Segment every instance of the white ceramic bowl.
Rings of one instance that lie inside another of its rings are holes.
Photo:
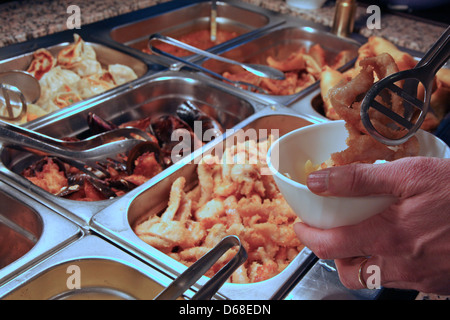
[[[323,4],[327,1],[325,0],[286,0],[286,3],[291,7],[295,9],[301,9],[310,10],[317,9],[323,6]]]
[[[304,223],[314,227],[325,229],[346,225],[356,224],[382,211],[397,200],[392,196],[384,195],[361,197],[331,197],[319,196],[311,192],[306,185],[299,182],[304,174],[304,165],[307,160],[311,160],[315,164],[319,164],[328,159],[331,153],[343,150],[347,147],[345,143],[348,133],[344,126],[345,121],[331,121],[325,123],[315,124],[295,130],[283,136],[273,144],[268,153],[267,162],[276,183],[287,202]],[[443,158],[450,158],[450,150],[445,143],[430,133],[420,130],[417,134],[421,148],[419,155]],[[292,179],[288,178],[285,174],[289,175]]]

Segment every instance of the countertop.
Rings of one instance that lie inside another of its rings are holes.
[[[66,0],[31,0],[29,1],[12,1],[0,4],[0,47],[2,47],[62,31],[67,29],[66,22],[71,13],[67,13],[67,8],[75,2]],[[366,27],[367,18],[371,15],[366,12],[366,7],[362,5],[357,8],[355,27],[355,32],[367,37],[373,35],[382,36],[400,46],[421,52],[425,52],[438,38],[445,28],[442,24],[432,24],[389,13],[383,13],[381,17],[381,28],[371,30]],[[131,0],[127,1],[115,0],[96,1],[88,0],[77,0],[76,5],[81,9],[81,24],[84,25],[159,4],[170,0]],[[327,1],[323,7],[315,10],[305,10],[291,9],[283,0],[243,0],[242,1],[274,11],[298,17],[330,27],[333,21],[335,6],[334,1]],[[417,298],[423,300],[434,299],[449,299],[450,297],[425,294],[420,293]]]
[[[75,2],[66,0],[31,0],[27,1],[12,1],[0,4],[0,47],[57,32],[67,29],[66,22],[71,13],[67,13],[67,8]],[[381,17],[381,29],[367,29],[366,22],[370,14],[366,13],[366,6],[362,5],[358,7],[355,24],[355,31],[366,37],[373,35],[382,36],[400,46],[417,51],[424,52],[433,44],[444,30],[444,26],[431,24],[384,12]],[[131,0],[127,1],[113,0],[98,1],[86,0],[77,0],[76,5],[81,9],[81,24],[84,25],[155,5],[170,0]],[[242,0],[248,3],[281,13],[299,17],[331,27],[333,22],[335,5],[333,1],[327,1],[322,8],[314,10],[305,10],[291,9],[283,0]]]

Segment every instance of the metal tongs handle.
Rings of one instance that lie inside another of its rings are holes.
[[[243,63],[214,54],[197,48],[170,37],[159,34],[152,34],[149,41],[150,42],[155,39],[178,47],[192,52],[212,59],[231,64],[239,66],[252,73],[260,77],[264,77],[269,78],[283,80],[281,79],[286,79],[284,73],[277,69],[264,65],[255,65],[251,64]],[[152,47],[151,50],[155,50]]]
[[[205,272],[209,270],[224,253],[235,246],[239,246],[239,250],[237,254],[221,269],[193,296],[192,300],[204,300],[211,299],[213,296],[240,265],[246,261],[247,257],[247,253],[237,236],[227,236],[217,245],[192,265],[177,278],[163,291],[154,300],[173,300],[179,297],[203,276]]]
[[[65,151],[61,145],[61,140],[55,139],[51,137],[22,127],[7,123],[3,121],[0,121],[0,140],[3,144],[12,146],[16,145],[22,147],[26,147],[37,150],[47,153],[52,154],[56,154],[67,155]],[[68,155],[72,155],[70,152]]]
[[[211,41],[215,42],[217,38],[217,20],[216,22],[217,16],[217,5],[216,0],[212,0],[211,3],[210,23],[210,37]]]
[[[363,124],[371,135],[382,143],[395,146],[406,142],[421,126],[429,109],[432,91],[433,80],[438,70],[447,62],[450,57],[450,27],[448,27],[433,46],[427,52],[424,56],[413,69],[405,70],[388,76],[375,83],[367,93],[361,105],[361,119]],[[374,127],[369,116],[369,109],[372,107],[382,113],[401,126],[409,130],[404,136],[398,139],[391,139],[380,134]],[[404,104],[405,112],[403,116],[399,115],[375,100],[382,90],[387,88],[406,101]],[[417,86],[420,81],[425,89],[425,101],[417,100]],[[415,108],[421,112],[418,118],[413,123],[411,119],[414,115]],[[403,89],[394,84],[400,81],[405,81]]]
[[[414,69],[417,69],[421,67],[425,66],[430,69],[433,75],[444,65],[449,58],[450,54],[450,25],[443,33],[437,41],[426,53],[423,57],[418,63]]]
[[[196,64],[177,56],[168,53],[157,48],[153,46],[152,41],[157,40],[162,41],[160,40],[168,39],[168,37],[158,34],[154,34],[149,37],[148,46],[151,51],[160,55],[164,56],[182,63],[192,68],[197,70],[208,74],[221,80],[229,83],[236,87],[242,87],[242,86],[253,89],[260,93],[267,94],[269,93],[266,90],[256,85],[242,81],[238,81],[229,79],[215,72]],[[169,42],[171,44],[175,43]],[[176,40],[171,38],[169,39]]]
[[[215,72],[201,66],[179,57],[172,55],[157,48],[152,45],[152,40],[157,39],[159,40],[159,34],[155,34],[150,37],[148,44],[150,50],[156,53],[170,58],[199,71],[204,72],[224,81],[228,82],[237,87],[244,86],[250,87],[262,93],[268,93],[265,90],[255,85],[241,81],[237,81],[231,80]]]
[[[11,147],[27,148],[33,151],[39,151],[49,155],[53,155],[72,162],[79,160],[82,162],[86,162],[91,159],[97,159],[108,156],[112,152],[117,155],[116,150],[128,150],[142,141],[135,139],[129,139],[114,141],[106,143],[103,139],[108,133],[95,136],[91,139],[84,140],[79,142],[67,142],[18,126],[4,122],[0,120],[0,141],[4,144]],[[123,128],[110,133],[119,133],[123,131],[127,131],[134,132],[128,128]],[[139,132],[141,130],[134,130]]]

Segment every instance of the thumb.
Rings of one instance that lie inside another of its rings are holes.
[[[413,180],[420,181],[423,171],[418,170],[420,160],[415,158],[404,158],[404,159],[382,164],[352,164],[324,169],[313,172],[308,176],[307,183],[308,188],[314,193],[326,196],[362,196],[380,194],[392,194],[398,196],[404,195],[409,192],[414,191],[405,189],[411,189],[414,184],[409,183]]]

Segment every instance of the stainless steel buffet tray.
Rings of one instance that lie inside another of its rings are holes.
[[[357,56],[360,45],[357,41],[349,39],[338,37],[328,32],[324,27],[306,24],[300,20],[290,20],[284,24],[265,31],[254,38],[240,43],[229,50],[221,50],[220,55],[237,61],[251,63],[267,64],[266,59],[270,56],[278,60],[286,59],[290,54],[297,51],[302,48],[308,49],[315,44],[319,44],[325,51],[327,63],[332,64],[337,55],[342,51],[347,50],[350,54],[351,58],[349,62],[343,65],[339,70],[344,70],[353,64]],[[276,95],[255,93],[256,95],[261,96],[265,99],[284,105],[288,105],[297,100],[318,87],[319,81],[308,87],[293,95]],[[200,62],[202,66],[219,74],[232,69],[232,65],[210,59]]]
[[[302,115],[306,115],[314,119],[318,122],[332,121],[325,116],[323,102],[320,89],[316,88],[300,99],[291,103],[289,106],[292,110]]]
[[[116,92],[115,94],[78,108],[51,115],[42,119],[41,123],[35,123],[33,129],[56,138],[75,136],[82,137],[88,131],[87,120],[88,113],[92,112],[105,119],[118,124],[162,113],[172,113],[183,101],[190,100],[205,108],[204,111],[219,121],[225,130],[236,125],[264,106],[263,102],[256,99],[249,98],[242,92],[228,88],[218,81],[214,81],[199,74],[167,71],[143,79],[132,86]],[[36,157],[30,153],[3,147],[0,152],[0,174],[34,194],[41,200],[76,219],[81,223],[87,224],[94,213],[100,211],[116,199],[91,202],[69,200],[55,196],[36,186],[20,175],[20,172],[35,161]],[[164,171],[157,176],[165,176]],[[157,177],[147,182],[151,184]]]
[[[122,22],[113,19],[106,23],[106,27],[97,33],[98,38],[108,42],[122,45],[140,51],[147,47],[147,42],[150,35],[154,33],[159,33],[174,37],[185,35],[198,30],[208,30],[211,10],[211,1],[193,1],[186,2],[157,14],[145,14],[143,9],[142,15],[136,15],[132,21]],[[243,2],[230,0],[232,1],[217,1],[217,29],[231,32],[235,32],[238,36],[224,43],[219,44],[213,47],[208,49],[214,51],[220,48],[242,40],[243,38],[251,37],[256,33],[272,27],[285,21],[279,14]],[[161,59],[170,65],[171,61],[167,59]],[[169,4],[177,5],[176,1]],[[188,59],[195,57],[192,54]]]
[[[97,236],[89,234],[56,253],[28,272],[17,277],[11,282],[0,288],[0,298],[6,300],[45,300],[49,299],[58,300],[129,300],[142,299],[149,300],[154,298],[166,287],[171,283],[172,279],[168,277]],[[185,294],[189,296],[189,291]]]
[[[5,48],[0,49],[0,72],[15,70],[27,70],[33,59],[34,51],[43,48],[47,49],[56,59],[56,54],[74,42],[69,42],[61,41],[60,36],[53,40],[54,44],[41,46],[41,42],[37,40],[33,43],[31,51],[27,51],[14,56],[6,57],[7,51]],[[112,64],[121,64],[129,67],[134,71],[138,78],[141,78],[148,73],[149,69],[147,64],[141,60],[128,54],[109,47],[99,43],[86,41],[86,45],[92,47],[96,53],[97,59],[104,68]],[[106,91],[98,95],[87,98],[82,101],[70,105],[66,108],[76,107],[78,105],[83,104],[90,100],[94,100],[103,96],[108,95],[112,91],[123,86],[130,86],[134,81],[129,82]],[[52,112],[54,113],[60,112],[58,111]],[[42,121],[40,119],[36,121]]]
[[[90,227],[126,250],[149,261],[163,272],[175,277],[182,273],[187,267],[139,239],[131,227],[135,221],[150,212],[159,212],[166,207],[171,184],[180,176],[186,177],[186,185],[194,183],[197,179],[195,158],[202,155],[202,150],[198,150],[189,157],[169,168],[164,176],[147,188],[130,192],[119,199],[111,205],[93,216]],[[285,270],[271,279],[251,284],[239,284],[227,283],[219,290],[219,294],[227,299],[270,299],[275,292],[283,287],[286,281],[293,281],[288,278],[300,269],[307,269],[312,261],[312,252],[305,247]],[[240,123],[235,129],[246,129],[250,128],[255,130],[266,129],[268,134],[273,129],[278,129],[280,136],[300,127],[311,124],[308,119],[293,113],[288,109],[280,106],[274,109],[269,107],[259,112]],[[197,285],[203,285],[208,278],[202,276]]]
[[[3,285],[9,282],[14,281],[14,277],[25,272],[36,264],[38,264],[56,251],[68,245],[82,236],[83,232],[81,228],[72,222],[18,190],[0,181],[0,201],[2,205],[0,212],[0,292]]]
[[[383,295],[384,289],[372,289],[350,290],[343,286],[340,281],[334,261],[330,260],[319,260],[305,275],[291,291],[285,297],[286,300],[373,300],[378,298]]]

